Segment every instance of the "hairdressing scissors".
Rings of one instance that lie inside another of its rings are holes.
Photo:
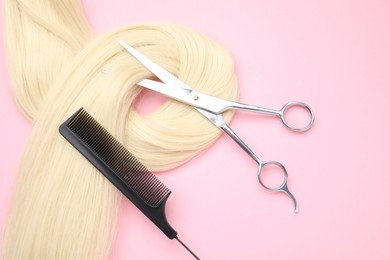
[[[286,127],[292,131],[301,132],[307,131],[313,125],[314,119],[314,115],[311,109],[307,104],[300,102],[288,102],[279,110],[270,109],[226,100],[196,91],[169,72],[164,69],[147,57],[123,41],[118,42],[141,63],[157,77],[162,81],[160,82],[148,79],[144,79],[136,84],[141,86],[160,93],[174,99],[192,106],[201,114],[207,118],[212,123],[227,133],[258,165],[257,176],[261,186],[270,191],[275,192],[284,192],[291,198],[294,204],[294,209],[297,214],[298,208],[296,199],[289,190],[287,184],[288,176],[286,168],[280,163],[276,161],[262,161],[234,132],[223,119],[222,112],[232,109],[237,110],[243,110],[273,115],[278,116]],[[305,127],[295,127],[291,125],[286,121],[285,116],[286,111],[293,106],[298,106],[304,108],[310,115],[310,121]],[[283,183],[277,188],[267,186],[263,181],[261,176],[267,166],[275,166],[280,169],[284,176]]]

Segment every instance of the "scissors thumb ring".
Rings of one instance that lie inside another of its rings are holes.
[[[287,185],[288,177],[287,171],[284,166],[280,163],[276,161],[270,161],[266,162],[259,162],[259,166],[257,175],[259,181],[261,185],[262,186],[266,189],[273,192],[283,192],[287,194],[292,200],[294,204],[294,209],[295,213],[298,213],[299,211],[296,199],[295,198],[289,190]],[[268,165],[268,167],[272,166],[276,166],[279,170],[281,170],[284,176],[283,183],[279,185],[281,186],[275,188],[267,186],[263,181],[262,178],[262,173],[263,175],[265,171],[265,167],[266,169]]]
[[[314,115],[310,107],[306,104],[302,102],[293,101],[285,104],[278,112],[283,124],[289,129],[296,132],[304,132],[311,128],[314,122]],[[293,107],[299,107],[303,108],[309,113],[310,119],[309,123],[306,126],[302,127],[293,126],[292,124],[287,122],[286,118],[286,112]]]

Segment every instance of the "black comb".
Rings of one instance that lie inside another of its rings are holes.
[[[62,124],[59,129],[60,133],[91,163],[114,185],[165,234],[168,238],[177,240],[197,259],[199,259],[183,242],[178,239],[176,231],[168,224],[165,214],[165,205],[171,191],[140,162],[105,129],[90,115],[82,108],[81,108]]]

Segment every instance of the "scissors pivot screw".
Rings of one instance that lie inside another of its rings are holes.
[[[196,95],[192,98],[196,101],[199,99],[199,96]]]

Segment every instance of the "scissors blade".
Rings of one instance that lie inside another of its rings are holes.
[[[144,79],[136,84],[141,86],[165,95],[169,97],[192,106],[195,108],[201,109],[203,111],[208,111],[207,116],[211,122],[210,116],[211,117],[210,113],[213,113],[214,115],[221,114],[226,108],[234,106],[234,102],[229,101],[216,97],[208,95],[198,91],[194,90],[189,93],[185,90],[175,85],[154,81],[155,80]]]
[[[212,123],[218,127],[220,127],[225,124],[222,117],[221,113],[214,113],[208,109],[202,108],[201,104],[197,104],[195,99],[191,95],[187,93],[187,91],[174,85],[170,85],[163,83],[147,79],[145,79],[136,84],[141,86],[167,96],[174,99],[186,104],[192,105],[194,108],[196,110],[205,117]],[[197,91],[192,91],[196,96]],[[208,96],[209,95],[201,94],[200,95]]]
[[[187,91],[187,93],[190,93],[193,89],[189,86],[180,80],[172,74],[160,66],[144,55],[123,41],[119,40],[119,44],[124,48],[132,55],[149,70],[162,81],[179,87]]]
[[[188,91],[175,85],[168,85],[164,83],[148,79],[144,79],[139,82],[136,84],[143,87],[154,91],[167,96],[174,99],[186,104],[193,105],[194,101],[190,94]]]

